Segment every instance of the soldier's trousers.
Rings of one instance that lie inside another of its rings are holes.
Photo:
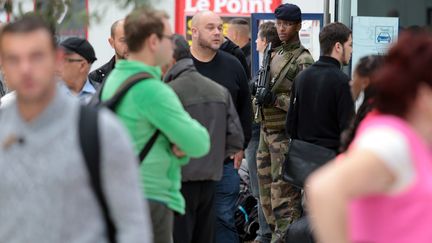
[[[260,199],[265,217],[272,230],[272,242],[283,242],[282,238],[290,224],[295,220],[300,218],[302,210],[301,205],[301,191],[282,180],[282,166],[288,147],[288,140],[284,131],[278,130],[271,130],[261,127],[260,140],[257,155],[258,176]]]

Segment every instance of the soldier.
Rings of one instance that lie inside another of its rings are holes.
[[[257,156],[258,176],[260,196],[264,214],[272,230],[272,242],[283,242],[283,237],[288,227],[293,221],[301,216],[301,192],[297,189],[282,180],[281,171],[282,164],[284,160],[284,155],[287,151],[288,143],[288,139],[286,135],[284,126],[289,104],[292,83],[300,71],[311,65],[314,61],[309,51],[302,46],[299,39],[299,32],[301,28],[301,11],[298,6],[291,4],[282,4],[275,11],[276,25],[279,38],[282,42],[282,45],[274,49],[270,66],[270,72],[271,76],[270,85],[271,90],[265,94],[265,97],[255,97],[261,101],[259,115],[261,123],[260,141]]]

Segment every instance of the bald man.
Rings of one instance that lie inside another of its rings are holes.
[[[251,65],[251,49],[250,30],[249,23],[246,19],[240,18],[236,18],[229,21],[226,37],[236,44],[236,45],[240,47],[246,58],[247,64],[250,71]]]
[[[114,22],[111,27],[111,34],[108,40],[111,47],[115,50],[115,54],[110,61],[94,71],[89,74],[89,79],[96,82],[101,83],[107,78],[110,73],[114,68],[117,61],[124,59],[128,56],[128,49],[125,41],[124,26],[124,19],[121,19]]]
[[[251,131],[252,111],[247,76],[240,62],[234,57],[229,54],[219,50],[219,48],[222,43],[222,29],[223,23],[220,17],[216,14],[209,11],[197,13],[192,20],[192,40],[191,53],[196,68],[200,73],[227,88],[231,95],[242,125],[245,141],[243,148],[246,148],[251,136]],[[215,207],[216,216],[217,214],[215,237],[216,243],[238,243],[238,236],[236,230],[234,217],[235,211],[235,203],[238,197],[239,191],[239,176],[237,170],[243,158],[243,150],[234,156],[226,158],[224,162],[223,175],[222,179],[216,184]]]

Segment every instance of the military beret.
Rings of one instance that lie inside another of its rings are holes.
[[[282,4],[276,8],[275,13],[276,20],[277,19],[283,20],[296,22],[302,20],[301,14],[301,10],[300,9],[297,5],[286,3],[287,4]]]
[[[84,58],[90,63],[92,63],[97,60],[94,49],[93,48],[89,42],[85,39],[80,38],[76,37],[72,37],[67,39],[61,43],[60,44],[62,47],[69,51],[74,52],[78,54]]]

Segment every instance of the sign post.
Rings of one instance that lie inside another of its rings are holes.
[[[353,51],[352,58],[351,73],[353,72],[360,58],[369,55],[383,55],[387,53],[387,51],[391,44],[396,42],[399,34],[399,18],[393,17],[370,17],[354,16],[351,21],[353,34]]]
[[[221,17],[224,22],[224,31],[226,28],[226,23],[233,18],[240,17],[250,20],[251,13],[273,13],[274,11],[282,2],[281,0],[178,0],[175,7],[176,12],[175,23],[175,32],[186,36],[187,40],[190,40],[191,19],[197,12],[210,10],[221,16]]]

